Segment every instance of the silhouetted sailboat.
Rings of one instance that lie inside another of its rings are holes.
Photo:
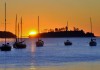
[[[44,43],[44,41],[42,41],[39,37],[39,15],[38,17],[38,41],[36,41],[36,47],[43,47]]]
[[[68,40],[67,39],[64,43],[65,46],[69,46],[72,45],[72,42]],[[67,26],[66,31],[68,32],[68,23],[67,21]],[[67,33],[67,34],[68,34],[69,33]]]
[[[19,40],[19,22],[18,25],[18,37],[16,39],[15,43],[13,44],[13,48],[19,49],[23,49],[26,48],[26,43],[25,45],[23,40],[22,42],[22,17],[21,20],[21,36]],[[16,30],[15,28],[15,34],[17,31],[16,32],[17,28],[17,16],[16,18],[16,22],[15,26]]]
[[[96,40],[97,39],[93,39],[91,35],[91,41],[89,43],[90,46],[96,46],[97,45]],[[91,29],[91,34],[92,32],[92,21],[90,17],[90,21]]]
[[[5,44],[2,44],[2,46],[0,48],[1,51],[11,51],[11,45],[10,47],[9,43],[6,42],[6,2],[5,4]]]

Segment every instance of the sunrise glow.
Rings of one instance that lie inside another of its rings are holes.
[[[6,8],[7,20],[7,31],[9,31],[13,33],[15,33],[14,25],[16,16],[17,13],[17,22],[21,23],[20,22],[20,17],[24,18],[23,19],[23,36],[27,36],[31,34],[32,35],[36,35],[36,32],[28,32],[33,28],[37,30],[38,24],[38,15],[40,18],[39,31],[40,33],[45,32],[46,32],[51,29],[60,28],[65,27],[68,21],[69,24],[68,27],[69,30],[73,30],[73,27],[76,27],[85,31],[86,32],[90,32],[90,23],[89,19],[90,17],[92,18],[93,28],[93,32],[96,36],[100,36],[100,30],[99,32],[100,24],[100,8],[99,10],[100,4],[100,0],[4,0],[0,0],[0,27],[1,25],[0,31],[4,31],[4,21],[5,1],[6,1],[7,9]]]
[[[36,31],[35,31],[28,32],[30,33],[28,34],[33,36],[37,34],[37,32]]]

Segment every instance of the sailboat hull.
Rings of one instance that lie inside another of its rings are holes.
[[[11,46],[5,44],[1,46],[0,49],[2,51],[11,51]]]
[[[65,46],[69,46],[73,44],[70,42],[64,42]]]
[[[92,41],[88,44],[91,46],[96,46],[98,44],[96,42]]]
[[[43,47],[44,43],[43,41],[37,41],[36,43],[36,47]]]
[[[21,42],[16,42],[13,44],[13,48],[19,49],[23,49],[26,48],[26,44],[20,43]]]

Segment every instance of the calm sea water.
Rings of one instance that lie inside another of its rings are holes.
[[[44,47],[36,47],[35,45],[36,39],[30,39],[26,38],[28,39],[24,39],[26,44],[27,44],[27,48],[25,49],[17,49],[11,48],[13,49],[9,52],[6,52],[0,51],[0,68],[15,68],[28,67],[30,68],[32,66],[48,66],[57,65],[61,65],[68,62],[91,62],[100,61],[100,38],[96,38],[97,43],[98,43],[96,47],[90,47],[88,44],[90,40],[90,38],[69,38],[69,40],[73,42],[73,45],[71,46],[64,46],[64,41],[68,38],[43,38],[44,42],[45,42]],[[11,47],[14,42],[14,39],[8,39],[6,40],[10,43]],[[4,39],[0,39],[0,44],[1,46],[3,42],[4,44]]]

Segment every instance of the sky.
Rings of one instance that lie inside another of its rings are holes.
[[[43,32],[45,28],[46,29],[51,29],[65,27],[67,23],[68,20],[69,26],[69,30],[72,30],[74,26],[75,27],[78,27],[76,28],[82,29],[86,32],[90,32],[90,17],[92,18],[93,30],[93,31],[96,36],[100,36],[100,29],[99,31],[100,25],[100,0],[0,0],[0,31],[3,31],[4,29],[4,11],[5,1],[7,5],[7,31],[9,31],[15,33],[15,28],[14,30],[15,23],[16,13],[18,17],[18,23],[20,23],[20,20],[22,16],[23,24],[23,36],[28,36],[29,32],[32,30],[37,30],[38,15],[40,18],[40,32]]]

